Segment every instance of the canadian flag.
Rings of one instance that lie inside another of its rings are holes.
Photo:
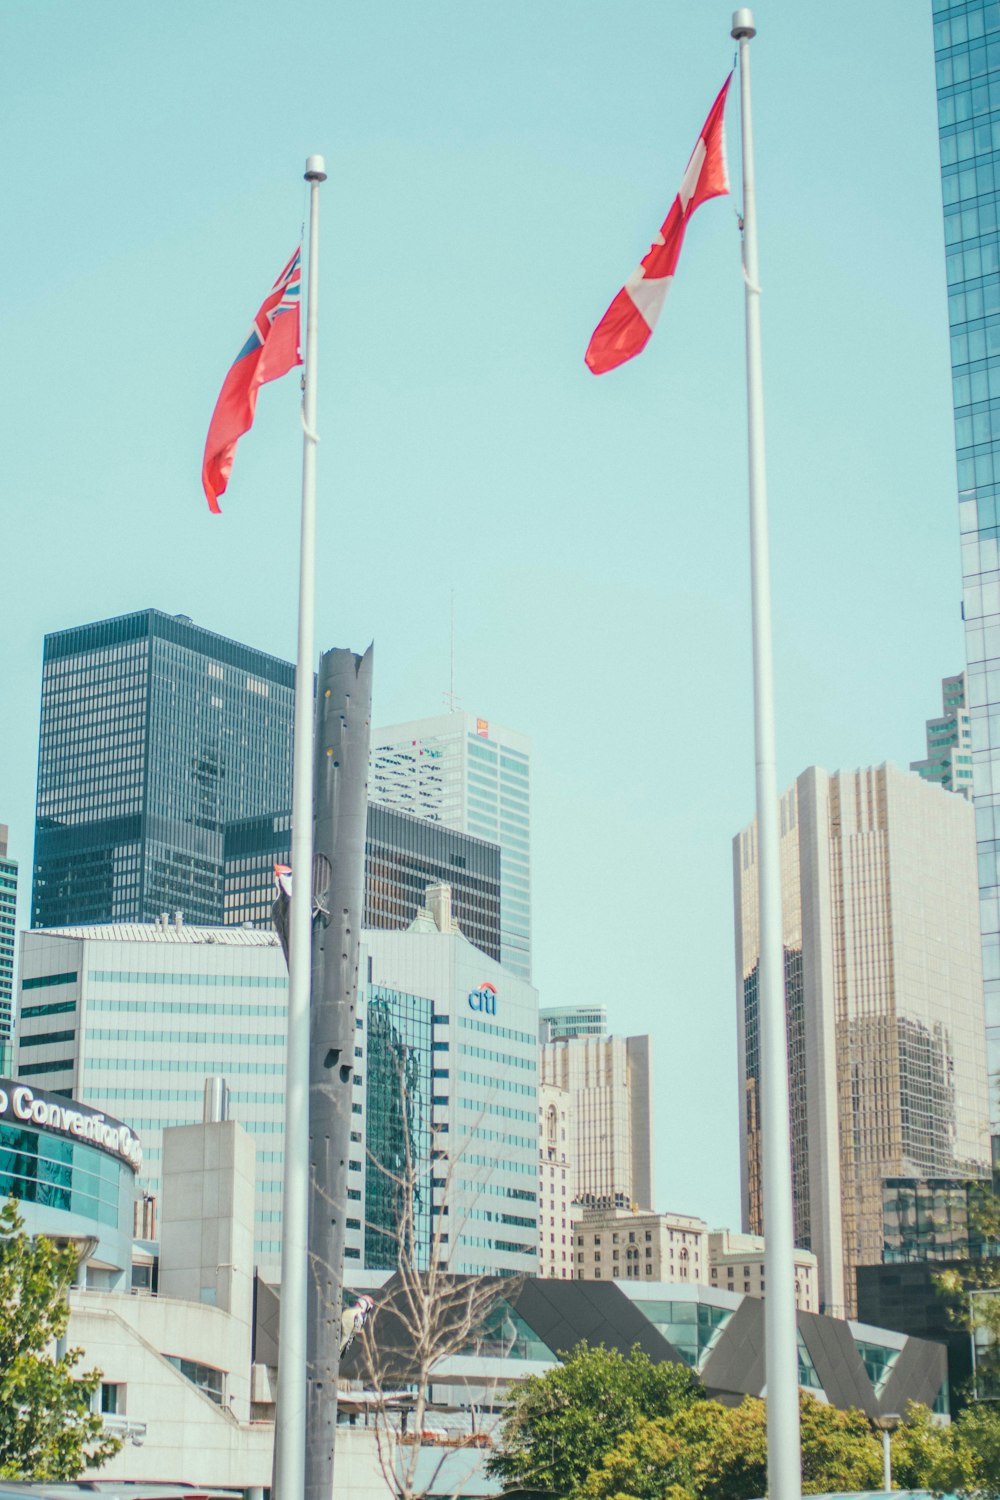
[[[652,248],[612,302],[592,336],[584,360],[593,374],[603,374],[639,354],[647,343],[658,318],[675,273],[688,221],[698,206],[709,199],[729,192],[724,135],[724,112],[731,74],[717,97],[694,148],[677,195]]]

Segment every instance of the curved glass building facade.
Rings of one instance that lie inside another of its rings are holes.
[[[71,1239],[88,1243],[89,1253],[80,1278],[95,1288],[121,1289],[130,1271],[136,1168],[141,1159],[136,1138],[128,1127],[99,1112],[15,1081],[0,1077],[0,1200],[16,1200],[27,1231],[61,1241]]]

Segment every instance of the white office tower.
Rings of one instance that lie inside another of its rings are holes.
[[[606,1037],[609,1031],[606,1008],[602,1005],[581,1003],[569,1006],[543,1008],[540,1013],[540,1040],[544,1042],[585,1036]]]
[[[573,1227],[579,1211],[574,1205],[571,1151],[574,1136],[571,1097],[567,1091],[552,1084],[541,1083],[538,1093],[539,1137],[538,1199],[539,1231],[539,1261],[537,1276],[564,1279],[574,1279]]]
[[[818,1258],[821,1308],[835,1317],[854,1314],[856,1267],[883,1261],[883,1179],[895,1177],[967,1178],[987,1175],[990,1155],[984,1012],[973,805],[891,765],[850,772],[805,771],[781,799],[781,868],[795,1243]],[[763,1229],[760,1122],[761,1109],[757,839],[755,823],[734,839],[734,870],[743,1228],[758,1235]]]
[[[568,1093],[573,1127],[571,1155],[574,1201],[591,1209],[651,1209],[653,1200],[653,1146],[651,1037],[578,1037],[543,1043],[540,1049],[542,1083],[556,1085]]]
[[[428,1245],[435,1225],[441,1227],[439,1263],[457,1273],[538,1274],[538,992],[470,944],[452,919],[449,887],[428,888],[426,905],[407,932],[367,931],[367,1160],[365,1181],[366,1261],[370,1268],[395,1268],[394,1177],[379,1170],[379,1162],[399,1162],[408,1153],[420,1171],[413,1231],[418,1244]]]
[[[280,1268],[287,984],[285,961],[276,935],[237,928],[200,928],[163,919],[158,923],[33,930],[22,933],[16,1072],[26,1083],[61,1093],[125,1120],[143,1139],[144,1159],[137,1190],[161,1196],[164,1127],[202,1122],[205,1078],[219,1074],[229,1082],[229,1114],[249,1131],[256,1153],[255,1256],[263,1275],[276,1280]]]
[[[531,977],[530,770],[530,740],[485,719],[458,711],[373,730],[369,792],[371,801],[387,804],[499,845],[501,853],[501,959],[505,968],[529,981]]]

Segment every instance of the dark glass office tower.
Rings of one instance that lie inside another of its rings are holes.
[[[223,923],[223,842],[226,823],[290,803],[294,677],[292,665],[193,625],[189,618],[149,610],[48,635],[44,647],[31,925],[38,927],[114,921],[148,921],[165,911],[181,911],[187,921],[203,924]]]
[[[957,460],[974,798],[976,811],[986,1009],[987,1055],[992,1119],[1000,1119],[1000,746],[1000,558],[998,554],[998,498],[1000,494],[1000,232],[997,227],[1000,198],[1000,7],[995,0],[933,0],[934,31]]]
[[[501,852],[498,845],[386,805],[370,803],[367,810],[363,926],[372,930],[404,930],[414,919],[430,884],[447,883],[452,887],[452,910],[463,934],[478,948],[499,962],[501,950]],[[272,865],[290,861],[291,813],[285,812],[237,821],[226,828],[224,843],[224,922],[230,924],[269,928],[275,891]]]

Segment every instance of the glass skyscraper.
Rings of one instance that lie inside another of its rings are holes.
[[[369,795],[371,802],[387,804],[500,845],[501,889],[501,963],[514,974],[531,981],[530,741],[525,736],[473,715],[456,711],[435,717],[373,730]]]
[[[452,909],[462,932],[474,945],[494,959],[500,959],[500,850],[496,845],[384,805],[369,803],[367,810],[362,924],[365,929],[405,930],[414,920],[430,885],[447,882],[452,888]],[[291,812],[238,820],[226,827],[224,843],[224,924],[272,929],[271,909],[275,898],[274,864],[287,864],[291,857]]]
[[[0,1074],[10,1074],[13,1027],[13,993],[17,882],[17,863],[8,856],[8,825],[0,825]]]
[[[987,1055],[993,1121],[1000,1120],[1000,767],[1000,557],[998,553],[998,496],[1000,492],[1000,176],[1000,4],[995,0],[933,0],[934,32],[957,459],[966,642],[979,869],[981,931],[986,1002]]]
[[[228,822],[290,805],[294,668],[283,661],[195,626],[188,618],[149,610],[48,635],[44,644],[31,926],[154,920],[162,912],[180,911],[189,923],[222,924],[224,828]]]

